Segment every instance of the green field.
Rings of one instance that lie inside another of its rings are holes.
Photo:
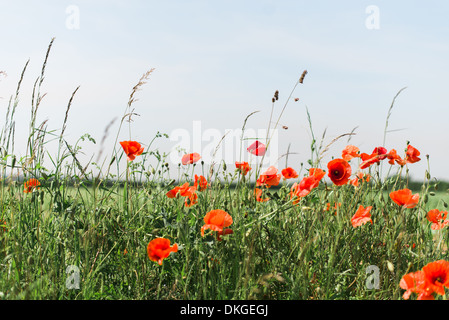
[[[438,183],[428,172],[426,181],[410,183],[408,173],[418,160],[409,150],[409,143],[396,147],[401,158],[393,158],[393,152],[381,153],[379,148],[357,152],[349,160],[342,160],[342,150],[334,151],[333,157],[342,161],[334,167],[319,160],[323,151],[316,140],[311,141],[309,161],[295,178],[283,179],[280,166],[267,170],[255,166],[245,175],[233,165],[218,164],[210,170],[199,161],[188,164],[168,164],[165,158],[150,146],[144,150],[127,150],[118,139],[122,126],[131,113],[134,93],[144,84],[151,72],[146,73],[133,89],[118,132],[114,149],[104,151],[111,156],[103,167],[79,163],[80,145],[70,146],[65,139],[66,118],[61,130],[51,130],[35,121],[41,97],[40,86],[44,78],[45,63],[33,92],[32,111],[26,157],[16,158],[14,151],[14,111],[18,104],[18,96],[12,97],[0,137],[2,154],[0,167],[2,171],[0,213],[0,299],[78,299],[82,300],[105,299],[192,299],[274,299],[278,300],[377,299],[402,300],[405,290],[399,286],[404,276],[438,260],[448,260],[448,228],[433,230],[427,213],[434,208],[446,212],[449,196],[446,183]],[[149,243],[156,238],[167,238],[178,249],[155,261],[148,250]],[[206,218],[212,210],[223,210],[233,218],[230,224]],[[392,192],[411,188],[413,195],[400,204],[392,199]],[[440,273],[431,281],[440,281],[446,292],[449,285],[449,266],[447,274]],[[57,139],[59,147],[57,154],[47,154],[46,142]],[[195,183],[195,175],[204,176],[208,185],[202,191]],[[353,223],[361,207],[364,211],[361,224]],[[447,299],[435,290],[429,291],[433,299]],[[32,177],[39,180],[39,185],[26,187]],[[351,184],[359,172],[363,174],[357,185]],[[78,141],[95,142],[88,134]],[[233,230],[219,239],[218,231]],[[380,168],[388,169],[389,176],[382,176]],[[170,173],[178,172],[176,181],[170,177]],[[325,171],[321,177],[316,176],[319,168]],[[364,152],[368,153],[368,160],[361,160]],[[371,161],[367,167],[361,168],[366,161]],[[418,298],[414,292],[410,299]]]

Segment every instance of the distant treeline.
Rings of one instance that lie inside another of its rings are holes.
[[[72,178],[65,178],[61,182],[69,186],[73,186],[82,184],[87,187],[96,185],[100,184],[104,187],[109,187],[115,185],[124,186],[125,181],[121,181],[113,180],[109,179],[105,180],[100,179],[96,180],[78,179],[76,180]],[[146,185],[148,184],[168,186],[176,186],[182,184],[174,179],[161,182],[151,181],[151,178],[149,181],[133,182],[129,183],[136,187],[140,185]],[[441,181],[431,180],[429,191],[440,192],[444,192],[449,191],[449,181]],[[408,180],[408,188],[415,192],[421,191],[424,182],[420,181]],[[12,180],[16,181],[16,183],[23,183],[24,181],[23,177],[14,177]],[[277,186],[272,186],[271,189],[274,190],[279,189],[282,185],[281,183]],[[238,184],[236,183],[231,183],[228,187],[232,189]],[[55,179],[50,178],[45,182],[50,183]],[[253,181],[248,183],[253,187],[255,187],[255,183]],[[7,178],[3,178],[3,182],[12,181]],[[225,181],[221,181],[223,186],[225,185]]]

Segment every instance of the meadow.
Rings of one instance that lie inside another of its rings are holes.
[[[426,179],[418,183],[409,181],[409,173],[416,162],[429,160],[407,141],[391,151],[377,145],[363,151],[351,145],[335,153],[331,161],[323,163],[320,156],[328,150],[315,140],[310,144],[310,159],[301,167],[271,167],[262,169],[263,158],[270,146],[269,140],[250,144],[241,140],[243,148],[261,162],[257,167],[237,160],[233,166],[220,162],[207,169],[198,150],[186,154],[178,165],[169,164],[165,155],[132,139],[120,140],[121,131],[133,114],[134,96],[151,74],[150,69],[133,88],[117,134],[115,146],[108,161],[102,164],[79,162],[82,143],[97,143],[88,133],[71,146],[65,139],[64,132],[70,117],[69,112],[77,89],[73,92],[61,130],[50,130],[45,122],[36,124],[36,115],[43,97],[40,90],[53,40],[49,46],[41,73],[34,84],[26,157],[18,158],[14,155],[15,113],[19,100],[21,82],[26,73],[26,64],[15,94],[11,96],[1,135],[0,280],[0,299],[94,300],[99,299],[237,300],[248,299],[280,300],[445,299],[449,281],[447,203],[449,199],[447,184],[441,183],[427,172]],[[60,145],[56,154],[46,152],[47,141],[55,141]],[[295,84],[293,90],[307,80],[305,71]],[[177,179],[171,178],[170,172],[176,172]],[[272,102],[278,104],[276,92]],[[154,140],[165,136],[157,133]]]

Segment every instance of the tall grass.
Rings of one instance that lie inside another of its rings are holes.
[[[101,165],[95,162],[81,163],[78,158],[84,142],[97,143],[89,134],[83,135],[73,146],[65,139],[64,132],[69,123],[70,109],[76,99],[77,87],[70,98],[61,130],[49,130],[46,122],[36,124],[36,115],[45,95],[40,92],[52,43],[52,38],[47,51],[40,76],[36,79],[32,94],[31,116],[26,158],[18,159],[14,156],[15,111],[19,103],[19,92],[29,61],[25,65],[15,93],[9,101],[5,123],[0,135],[2,172],[0,219],[0,294],[3,299],[401,299],[403,292],[399,285],[402,275],[420,268],[428,262],[447,258],[447,230],[432,232],[425,212],[436,207],[446,209],[447,193],[434,202],[436,183],[428,173],[420,191],[420,204],[412,209],[401,208],[391,201],[388,192],[408,187],[408,171],[403,176],[402,168],[381,177],[378,164],[368,168],[372,180],[355,188],[351,185],[335,186],[326,179],[297,205],[292,204],[289,193],[294,180],[283,180],[278,188],[267,190],[268,202],[257,202],[254,196],[254,186],[250,179],[222,163],[207,172],[203,163],[175,167],[179,178],[172,181],[166,155],[150,148],[154,140],[168,136],[159,133],[146,145],[145,152],[134,161],[127,161],[124,173],[121,166],[127,160],[118,144],[123,122],[129,121],[128,138],[132,140],[131,117],[137,115],[132,107],[136,93],[154,71],[147,71],[132,89],[109,159]],[[201,238],[200,232],[205,214],[214,209],[223,209],[233,217],[232,233],[219,242],[211,232]],[[209,187],[198,194],[198,204],[187,208],[182,198],[167,198],[166,193],[177,184],[193,183],[194,173],[208,177]],[[149,260],[146,249],[150,240],[163,236],[178,244],[179,250],[168,257],[161,266]],[[323,148],[325,134],[319,147],[312,129],[312,120],[307,112],[313,139],[308,166],[323,167],[322,158],[334,141]],[[372,207],[372,222],[355,229],[349,221],[360,204]],[[367,286],[369,266],[378,266],[380,285],[374,289]],[[31,178],[39,179],[41,188],[25,194],[23,182]],[[71,288],[66,282],[72,278],[71,265],[79,269],[79,288]],[[45,147],[52,140],[58,141],[57,155],[49,154]],[[43,166],[43,157],[49,157],[52,168]],[[328,205],[342,204],[334,210],[326,210]],[[106,128],[102,145],[114,120]],[[294,87],[303,82],[305,72]],[[276,127],[290,97],[276,122]],[[157,163],[155,167],[148,165],[152,160]],[[250,114],[244,121],[242,133],[245,127]],[[338,137],[352,136],[353,132]]]

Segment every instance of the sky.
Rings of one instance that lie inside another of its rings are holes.
[[[47,121],[49,129],[60,130],[72,92],[79,86],[70,110],[64,138],[73,146],[84,133],[89,133],[98,143],[81,142],[84,163],[104,150],[103,155],[110,158],[117,133],[119,140],[137,140],[146,148],[157,132],[166,133],[171,138],[158,138],[150,147],[170,154],[168,160],[174,167],[179,156],[174,150],[179,141],[175,139],[183,133],[186,152],[200,152],[205,160],[222,135],[237,136],[247,116],[256,110],[245,125],[251,134],[267,129],[273,107],[272,128],[285,104],[272,146],[279,169],[286,165],[283,155],[289,149],[288,166],[298,169],[310,159],[311,131],[306,110],[310,113],[313,135],[324,147],[341,135],[354,131],[355,135],[338,138],[323,156],[323,168],[332,157],[341,157],[341,151],[348,143],[357,146],[361,152],[371,153],[375,147],[382,146],[402,154],[408,142],[420,151],[422,160],[409,166],[411,178],[423,180],[427,169],[437,180],[449,180],[447,165],[449,137],[447,131],[449,95],[447,76],[449,72],[449,1],[370,1],[358,0],[336,1],[209,1],[49,1],[6,1],[0,0],[0,70],[8,75],[0,77],[0,121],[4,121],[9,99],[14,94],[25,63],[30,60],[21,88],[16,117],[16,153],[24,156],[30,116],[32,86],[40,73],[50,39],[55,38],[47,63],[42,90],[46,94],[39,108],[37,122]],[[128,122],[119,130],[120,119],[126,111],[130,94],[142,75],[154,68],[146,82],[134,96],[138,99],[131,105],[135,113],[129,129]],[[224,150],[227,164],[242,159],[240,149],[225,138],[222,142],[230,148]],[[388,111],[395,96],[404,86],[391,111],[384,145],[384,133]],[[308,71],[303,83],[297,85],[289,101],[289,95],[304,70]],[[115,118],[102,147],[100,143],[107,127]],[[271,97],[279,90],[279,99],[273,106]],[[245,148],[254,141],[245,139]]]

